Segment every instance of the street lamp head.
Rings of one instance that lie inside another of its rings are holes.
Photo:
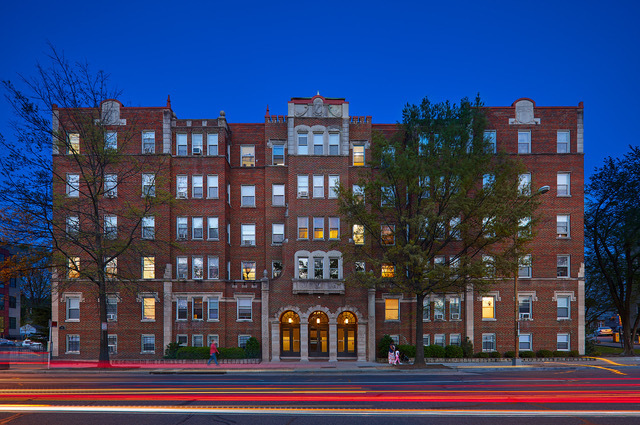
[[[540,187],[537,192],[538,194],[542,194],[546,193],[550,190],[550,186],[546,185],[541,187]]]

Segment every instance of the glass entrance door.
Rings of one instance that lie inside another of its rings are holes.
[[[310,316],[309,323],[309,333],[308,337],[309,345],[309,357],[328,357],[329,353],[329,342],[328,337],[329,331],[328,318],[324,312],[316,311]]]

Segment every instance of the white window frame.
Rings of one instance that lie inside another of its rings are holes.
[[[142,239],[149,240],[155,240],[155,216],[143,216],[141,223],[141,233]]]
[[[492,295],[486,295],[481,297],[481,319],[484,321],[495,321],[496,319],[496,296]],[[484,316],[484,312],[485,306],[484,308],[485,301],[490,302],[491,302],[491,306],[487,306],[488,309],[488,307],[492,307],[492,311],[493,313],[491,317],[487,316],[487,317]]]
[[[176,298],[176,321],[187,321],[189,316],[187,315],[189,314],[188,307],[188,299],[185,297],[180,297]]]
[[[108,334],[108,351],[110,355],[115,354],[117,354],[117,349],[118,343],[117,338],[117,334]]]
[[[384,322],[400,322],[401,315],[400,306],[400,297],[383,294],[384,306]],[[397,303],[397,310],[393,304],[394,304]],[[391,313],[395,312],[395,315],[391,314]]]
[[[201,133],[192,133],[191,136],[192,147],[191,151],[192,155],[202,155],[204,154],[203,147],[203,134]]]
[[[527,255],[520,257],[519,261],[518,276],[520,278],[532,278],[532,259],[530,254]]]
[[[461,297],[457,296],[452,296],[454,297],[449,297],[449,318],[454,321],[461,320]]]
[[[156,297],[148,295],[144,295],[140,298],[141,300],[141,322],[155,322],[157,317],[156,310]],[[148,306],[146,303],[146,300],[153,300],[153,315],[148,314],[147,307],[151,308],[151,302]]]
[[[203,175],[193,175],[192,178],[192,198],[197,199],[202,199],[204,195],[203,190],[204,192],[203,185]]]
[[[568,333],[558,333],[557,335],[556,348],[557,351],[570,351],[570,334]],[[564,347],[561,348],[561,344],[566,344],[566,348]]]
[[[65,322],[80,322],[80,308],[81,296],[65,296],[66,310],[66,317]],[[70,318],[71,314],[70,311],[77,311],[77,318]],[[77,303],[77,308],[76,306]]]
[[[241,167],[246,167],[251,168],[256,166],[257,159],[256,158],[256,152],[255,145],[240,145],[240,157],[241,155],[240,161]]]
[[[66,349],[65,354],[80,354],[80,335],[78,334],[68,334],[66,337]],[[76,344],[77,344],[77,350],[76,347],[71,347],[72,342]]]
[[[217,217],[207,217],[207,240],[219,240],[219,218]]]
[[[531,144],[531,130],[519,130],[518,133],[518,154],[528,154],[532,153]]]
[[[216,295],[212,296],[207,296],[207,311],[206,318],[207,316],[207,321],[212,322],[219,322],[220,318],[220,296]],[[211,313],[215,312],[215,314]]]
[[[284,223],[272,223],[272,244],[276,245],[280,245],[284,242],[285,236],[285,227]]]
[[[328,232],[328,239],[331,240],[339,240],[340,238],[340,217],[328,217],[328,223],[329,227]],[[333,232],[337,233],[335,237],[332,236],[332,232]]]
[[[105,239],[112,240],[117,239],[118,233],[118,223],[117,216],[113,215],[105,215],[103,223],[104,229],[104,235]]]
[[[446,344],[446,335],[444,334],[434,334],[434,345],[438,345],[444,348]]]
[[[155,256],[142,256],[142,279],[155,279]]]
[[[285,184],[272,184],[272,206],[285,206]]]
[[[489,148],[489,152],[492,153],[496,153],[497,149],[497,134],[496,130],[485,130],[484,132],[484,136],[485,140],[489,142],[490,147]]]
[[[339,155],[340,153],[340,133],[332,132],[330,133],[329,134],[329,141],[328,150],[329,148],[328,154],[331,155]]]
[[[155,197],[155,174],[147,173],[142,173],[142,197]]]
[[[192,279],[195,280],[203,280],[204,278],[204,260],[202,256],[193,256],[192,259]]]
[[[519,351],[532,351],[533,346],[532,343],[532,334],[530,333],[522,333],[518,335],[518,347]]]
[[[310,198],[309,193],[309,176],[307,175],[297,175],[297,197],[299,198],[306,199]]]
[[[300,240],[308,240],[310,235],[309,228],[309,217],[300,217],[300,215],[297,219],[297,239]],[[306,237],[301,237],[301,229],[306,229]]]
[[[238,347],[245,349],[247,341],[251,338],[251,335],[245,334],[242,334],[238,335]]]
[[[296,275],[298,279],[300,279],[304,280],[309,279],[309,257],[305,256],[299,256],[297,259],[296,265],[297,269]]]
[[[482,336],[482,352],[492,352],[496,351],[496,334],[494,333],[483,333]]]
[[[530,195],[531,193],[531,173],[524,173],[519,175],[519,186],[518,186],[520,194],[525,195]]]
[[[257,263],[254,261],[241,261],[241,274],[242,280],[247,281],[255,280],[257,271]],[[249,270],[253,270],[254,279],[249,279],[250,275],[246,275],[246,280],[245,277],[245,269]]]
[[[352,166],[362,167],[366,165],[366,148],[364,143],[360,143],[356,144],[353,144],[352,151]],[[360,157],[363,159],[360,161]],[[362,151],[360,155],[360,150]],[[355,159],[358,158],[358,161]]]
[[[571,237],[570,218],[570,214],[557,214],[557,237],[567,239]]]
[[[455,333],[449,335],[449,345],[452,345],[461,346],[461,334],[457,333]]]
[[[313,240],[324,240],[325,238],[325,217],[318,217],[314,216],[312,219],[313,227],[312,229],[313,233]],[[321,223],[321,226],[318,225]]]
[[[118,183],[117,178],[117,174],[111,173],[105,175],[103,185],[104,196],[108,198],[113,198],[117,197],[118,193],[117,189]]]
[[[301,133],[297,133],[297,139],[296,143],[297,149],[297,155],[309,155],[309,150],[308,148],[309,144],[309,140],[308,133],[306,132],[299,132]]]
[[[67,197],[72,198],[78,198],[79,196],[80,175],[78,174],[68,173],[70,174],[66,174],[66,193]]]
[[[155,131],[151,130],[143,130],[142,133],[142,153],[147,154],[155,154]]]
[[[80,137],[79,133],[70,133],[67,135],[68,139],[68,145],[67,154],[72,154],[74,153],[79,154],[80,152]]]
[[[155,338],[155,334],[142,334],[141,337],[141,354],[155,354],[156,344]],[[148,339],[153,344],[153,348],[152,350],[148,349],[145,349],[145,339]]]
[[[176,136],[176,156],[187,156],[188,154],[187,141],[187,134],[185,133],[177,133]]]
[[[207,175],[207,199],[219,199],[219,184],[218,175]]]
[[[272,144],[272,165],[277,166],[284,166],[285,164],[285,148],[284,144],[280,143],[276,144]],[[276,155],[276,150],[282,150],[282,155],[280,160],[280,155]]]
[[[191,298],[191,312],[192,310],[191,319],[193,321],[202,321],[204,320],[205,312],[205,301],[203,297],[201,296],[195,296]],[[196,316],[197,311],[196,307],[196,303],[199,303],[200,317]]]
[[[570,131],[566,130],[557,130],[557,153],[561,154],[570,153],[571,149],[570,148]],[[564,145],[566,145],[566,149],[563,148]]]
[[[207,155],[210,156],[218,156],[219,154],[219,142],[218,133],[207,133]]]
[[[338,189],[340,182],[340,176],[338,175],[329,175],[328,178],[328,198],[331,199],[336,199],[338,196]]]
[[[186,334],[180,334],[176,335],[176,343],[177,343],[181,346],[188,346],[188,335]]]
[[[247,224],[241,224],[241,246],[250,246],[252,247],[256,246],[256,225],[252,223]]]
[[[104,146],[105,150],[111,150],[116,151],[117,149],[117,132],[111,131],[107,131],[105,135],[105,137],[104,141],[105,145]]]
[[[571,173],[565,172],[558,172],[557,175],[557,197],[571,197]]]
[[[176,278],[179,279],[187,279],[188,277],[188,273],[189,269],[188,264],[188,257],[186,256],[179,256],[177,257],[176,258]]]
[[[178,240],[187,240],[189,236],[189,234],[188,217],[177,217],[176,220],[176,235]]]
[[[565,294],[558,294],[556,297],[556,304],[557,320],[571,320],[571,306],[572,296]],[[561,309],[566,309],[566,315],[561,315]],[[566,306],[563,304],[566,300]]]
[[[176,198],[179,199],[187,199],[188,197],[188,176],[186,175],[177,175],[176,178]]]
[[[220,277],[220,270],[219,257],[217,256],[208,256],[207,259],[207,278],[211,280],[218,280]],[[212,272],[213,270],[217,270],[217,272]]]
[[[241,185],[241,207],[248,208],[255,208],[256,204],[255,185]]]
[[[204,223],[203,217],[192,217],[192,240],[203,240],[204,238],[204,226],[203,221]]]
[[[204,338],[203,334],[193,334],[192,337],[192,346],[195,347],[204,347]]]
[[[253,311],[253,297],[245,296],[236,296],[237,317],[236,322],[252,322],[253,314],[252,309]]]
[[[571,266],[570,268],[571,259],[570,255],[560,254],[558,255],[557,256],[557,277],[563,279],[570,278],[571,274]],[[561,276],[560,269],[561,267],[566,269],[566,274],[562,275]],[[566,266],[564,265],[561,266],[561,261],[562,263],[566,262]]]
[[[324,134],[322,133],[313,133],[313,155],[320,156],[318,155],[323,155],[325,154],[324,149]]]
[[[533,296],[526,294],[518,294],[518,320],[531,320],[532,318]]]
[[[313,175],[313,198],[324,198],[324,175]]]

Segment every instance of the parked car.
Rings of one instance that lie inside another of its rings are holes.
[[[43,345],[42,343],[38,342],[32,342],[29,346],[28,348],[32,351],[42,351],[44,350]]]
[[[609,327],[598,327],[596,331],[596,333],[598,336],[611,335],[613,334],[613,330]]]
[[[24,347],[29,347],[32,343],[32,341],[28,339],[26,339],[22,342],[21,346]]]

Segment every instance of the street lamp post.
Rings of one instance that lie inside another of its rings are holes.
[[[515,352],[512,364],[514,366],[521,364],[519,357],[519,300],[518,291],[519,265],[519,256],[517,252],[517,241],[519,229],[516,229],[514,236],[515,251],[516,257],[516,266],[514,276],[514,352]],[[546,193],[550,190],[550,186],[546,185],[541,187],[533,194],[525,201],[528,202],[535,196]]]

